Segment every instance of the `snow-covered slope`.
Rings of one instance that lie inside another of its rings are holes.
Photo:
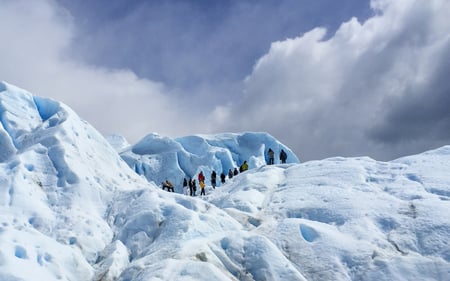
[[[0,152],[0,280],[37,280],[32,276],[42,276],[42,280],[90,280],[93,274],[92,264],[96,261],[98,252],[111,242],[114,234],[104,218],[110,202],[117,190],[126,190],[149,185],[128,168],[115,151],[98,132],[74,113],[70,108],[56,101],[33,96],[25,91],[5,83],[0,83]]]
[[[235,164],[246,158],[255,166],[201,198],[166,192],[135,173],[101,135],[66,106],[58,102],[33,96],[25,91],[0,82],[0,280],[118,280],[122,281],[179,280],[450,280],[450,215],[450,146],[389,162],[380,162],[367,158],[335,158],[318,161],[267,166],[254,164],[264,162],[262,151],[277,143],[260,141],[269,135],[252,133],[230,136],[235,139],[246,135],[248,145],[229,146],[229,135],[187,137],[195,140],[173,140],[152,134],[127,151],[146,159],[139,163],[173,168],[174,155],[187,153],[186,158],[194,173],[205,166],[219,168],[226,158],[218,155],[232,151],[230,163]],[[177,157],[180,173],[188,171]],[[154,168],[165,176],[170,174]]]
[[[448,240],[450,233],[450,193],[448,172],[450,168],[450,146],[435,151],[394,161],[390,163],[378,162],[368,158],[336,158],[285,167],[267,167],[241,176],[237,181],[220,191],[210,195],[209,201],[231,214],[254,233],[269,238],[308,280],[448,280],[450,276],[450,246]]]
[[[335,158],[299,164],[265,166],[239,175],[221,188],[211,192],[204,198],[205,202],[177,195],[159,198],[156,207],[149,193],[139,193],[132,205],[118,205],[114,207],[121,222],[116,226],[131,253],[131,263],[118,280],[448,280],[450,276],[450,246],[448,242],[450,231],[450,218],[448,214],[450,206],[450,179],[447,172],[450,168],[450,145],[437,150],[391,162],[378,162],[369,158]],[[170,202],[176,202],[175,208],[166,205]]]
[[[227,133],[212,135],[196,135],[173,139],[161,136],[155,133],[148,135],[136,144],[121,152],[122,157],[138,174],[143,175],[150,181],[159,183],[167,179],[176,184],[175,191],[181,193],[183,178],[195,178],[201,170],[209,178],[213,169],[219,176],[222,172],[226,175],[230,169],[239,168],[243,162],[247,161],[250,169],[260,167],[268,163],[267,149],[271,148],[278,154],[283,149],[287,154],[287,163],[299,163],[297,156],[287,147],[270,135],[266,133],[245,132],[240,134],[232,133]],[[280,163],[276,156],[275,163]]]

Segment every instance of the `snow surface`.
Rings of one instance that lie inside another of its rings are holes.
[[[221,134],[214,136],[191,136],[173,140],[152,133],[133,146],[118,146],[122,157],[97,131],[65,105],[56,101],[37,97],[6,83],[0,84],[0,280],[118,280],[122,281],[173,280],[450,280],[450,174],[450,146],[389,162],[379,162],[369,158],[334,158],[303,163],[264,165],[264,151],[270,146],[276,151],[283,146],[266,133]],[[214,190],[209,187],[205,197],[192,197],[164,191],[150,180],[186,175],[193,176],[200,170],[223,169],[240,164],[246,158],[252,169],[233,178]],[[152,168],[153,172],[142,173],[141,167]],[[289,154],[288,161],[297,162],[296,156]]]

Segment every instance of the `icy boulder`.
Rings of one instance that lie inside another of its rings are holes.
[[[223,171],[226,175],[230,169],[239,168],[245,160],[249,165],[249,169],[257,168],[265,165],[268,161],[267,152],[269,148],[279,153],[282,149],[288,154],[287,163],[299,163],[297,156],[287,147],[267,133],[246,132],[241,134],[227,133],[212,135],[195,135],[172,139],[154,133],[148,135],[139,142],[121,153],[122,158],[139,174],[145,176],[147,180],[159,183],[167,179],[175,183],[177,192],[181,192],[181,184],[184,178],[195,178],[201,170],[208,178],[214,169],[219,176]],[[279,163],[279,159],[275,159],[275,163]]]

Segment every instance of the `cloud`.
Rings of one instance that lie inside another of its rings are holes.
[[[125,2],[121,0],[104,0],[90,1],[58,0],[70,9],[74,16],[77,24],[76,45],[71,50],[76,56],[90,63],[112,67],[129,67],[140,76],[159,81],[181,90],[175,93],[187,103],[194,99],[208,106],[218,104],[227,99],[235,99],[240,90],[242,79],[249,74],[255,61],[266,52],[272,41],[294,36],[319,24],[335,27],[353,13],[362,14],[368,7],[368,1],[343,0],[339,1],[317,0],[308,2],[295,0],[277,1],[273,0],[209,1],[152,1],[138,0]]]
[[[355,18],[343,23],[335,33],[327,38],[326,30],[322,28],[313,29],[300,37],[272,43],[269,52],[258,60],[252,72],[245,81],[245,90],[241,102],[221,107],[214,114],[215,121],[234,130],[249,128],[270,132],[296,151],[302,160],[341,155],[346,156],[367,155],[380,159],[387,159],[445,144],[450,141],[449,130],[450,112],[448,108],[450,83],[448,79],[450,55],[450,3],[445,0],[373,0],[371,4],[374,16],[362,23]]]
[[[53,1],[20,1],[0,0],[0,79],[26,89],[35,94],[53,98],[69,105],[81,116],[105,134],[114,133],[123,133],[132,141],[136,141],[146,133],[155,131],[167,135],[173,135],[189,132],[196,122],[175,100],[170,98],[170,91],[165,85],[137,77],[135,73],[126,69],[110,69],[103,67],[97,67],[80,62],[70,56],[67,49],[76,48],[77,42],[75,41],[73,19],[69,13]]]
[[[196,133],[221,132],[224,128],[206,118],[216,105],[226,105],[239,95],[242,85],[242,77],[247,74],[255,59],[266,50],[273,37],[294,34],[301,28],[307,15],[320,9],[320,4],[304,9],[296,0],[283,2],[282,6],[276,1],[264,1],[256,4],[244,1],[213,3],[175,1],[166,3],[139,1],[124,5],[122,1],[97,1],[93,2],[57,0],[35,1],[22,1],[0,0],[0,36],[3,42],[0,46],[0,78],[37,94],[63,101],[105,134],[114,132],[124,134],[132,143],[150,131],[171,136]],[[338,17],[334,15],[322,17],[334,22]],[[347,6],[356,7],[348,4],[352,0],[345,0]],[[70,12],[63,7],[71,7]]]
[[[444,0],[373,0],[371,4],[373,16],[366,20],[351,18],[336,29],[315,28],[296,38],[273,42],[266,54],[259,58],[247,78],[241,81],[253,59],[264,50],[269,38],[297,34],[312,22],[294,21],[299,13],[308,11],[296,1],[286,2],[283,7],[272,1],[255,6],[246,3],[230,5],[223,15],[221,6],[206,18],[196,17],[204,12],[203,8],[187,6],[181,2],[158,9],[139,9],[144,1],[124,12],[114,11],[114,19],[105,14],[96,28],[89,30],[55,1],[0,0],[0,79],[27,89],[33,93],[63,101],[103,133],[123,133],[132,143],[151,131],[172,137],[187,134],[232,131],[267,131],[295,150],[302,160],[336,156],[368,155],[380,159],[389,159],[449,143],[449,74],[450,42],[449,2]],[[144,78],[135,73],[155,74],[163,83]],[[242,84],[244,88],[240,102],[234,100]],[[344,5],[351,8],[353,1],[347,0]],[[290,18],[278,26],[279,18]],[[344,13],[333,21],[347,17]],[[172,20],[177,13],[182,17]]]

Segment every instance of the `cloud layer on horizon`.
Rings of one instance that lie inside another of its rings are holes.
[[[300,159],[316,159],[332,156],[350,156],[367,155],[383,160],[421,151],[449,143],[450,137],[450,82],[448,75],[450,68],[450,2],[443,0],[395,0],[373,0],[371,4],[375,15],[363,23],[354,18],[342,24],[335,34],[326,39],[326,29],[316,28],[299,37],[273,43],[269,52],[258,61],[245,83],[245,92],[241,102],[216,108],[215,119],[225,127],[230,119],[235,116],[231,130],[240,130],[248,127],[272,133],[298,153]]]

